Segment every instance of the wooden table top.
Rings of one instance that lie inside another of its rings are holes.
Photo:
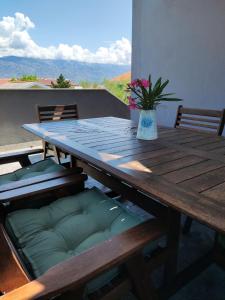
[[[211,134],[182,129],[159,127],[159,139],[152,141],[137,140],[135,136],[136,128],[133,121],[111,117],[80,120],[61,121],[32,124],[24,124],[24,128],[45,140],[72,154],[82,160],[88,162],[97,167],[142,191],[164,204],[184,213],[201,222],[225,234],[225,138],[215,136]]]

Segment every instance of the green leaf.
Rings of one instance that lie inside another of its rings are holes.
[[[149,95],[151,93],[152,89],[151,78],[151,74],[149,74],[149,78],[148,79],[150,84],[149,89]]]
[[[162,78],[160,77],[157,81],[154,86],[153,91],[154,92],[161,86],[161,82]]]
[[[161,94],[160,96],[157,97],[160,98],[165,98],[166,96],[170,96],[176,94],[174,93],[169,93],[165,94]]]
[[[159,98],[156,100],[161,101],[182,101],[182,99],[176,98]]]
[[[161,94],[165,87],[168,85],[169,81],[170,80],[167,80],[161,85],[160,90],[160,94]]]

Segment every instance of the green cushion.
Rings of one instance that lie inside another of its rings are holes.
[[[34,275],[38,277],[53,266],[73,256],[77,255],[93,246],[142,222],[144,220],[128,211],[117,202],[108,197],[95,188],[75,195],[66,197],[59,199],[52,203],[39,209],[25,209],[16,211],[9,214],[6,219],[6,227],[14,242],[22,251],[32,268]],[[87,289],[89,293],[101,287],[113,279],[119,272],[119,268],[115,268],[97,278],[88,284]],[[156,247],[154,242],[151,247]]]
[[[218,241],[219,243],[222,247],[222,249],[223,247],[225,251],[225,235],[220,234],[218,238]]]
[[[33,164],[27,167],[22,168],[15,171],[11,173],[3,175],[0,176],[0,185],[24,179],[29,178],[40,175],[45,174],[52,172],[60,171],[60,170],[64,169],[64,167],[60,165],[57,164],[50,159],[47,159]]]

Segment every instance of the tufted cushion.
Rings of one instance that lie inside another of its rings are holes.
[[[77,255],[91,247],[144,221],[125,209],[117,202],[108,197],[95,188],[75,195],[66,197],[59,199],[52,203],[39,209],[30,209],[18,210],[7,215],[6,222],[6,228],[17,247],[21,249],[24,255],[32,267],[34,275],[38,277],[53,266],[73,256]],[[88,284],[88,291],[91,292],[101,287],[107,283],[118,274],[118,268],[113,269],[97,278]]]
[[[221,245],[224,250],[225,250],[225,235],[220,234],[218,238],[218,241],[220,245]]]
[[[0,185],[24,179],[29,178],[40,175],[45,174],[52,172],[60,171],[60,170],[64,169],[64,167],[60,165],[57,164],[50,159],[47,159],[33,164],[27,167],[22,168],[15,171],[11,173],[3,175],[0,176]]]

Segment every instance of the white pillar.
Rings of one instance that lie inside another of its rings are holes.
[[[176,92],[176,96],[184,99],[182,104],[191,107],[220,109],[225,107],[225,0],[133,0],[133,17],[132,68],[133,78],[142,76],[146,76],[151,72],[155,81],[160,76],[171,81],[169,85],[166,92]],[[161,124],[172,126],[175,118],[175,113],[178,103],[165,103],[158,108],[158,119]],[[136,118],[132,112],[132,118]]]

